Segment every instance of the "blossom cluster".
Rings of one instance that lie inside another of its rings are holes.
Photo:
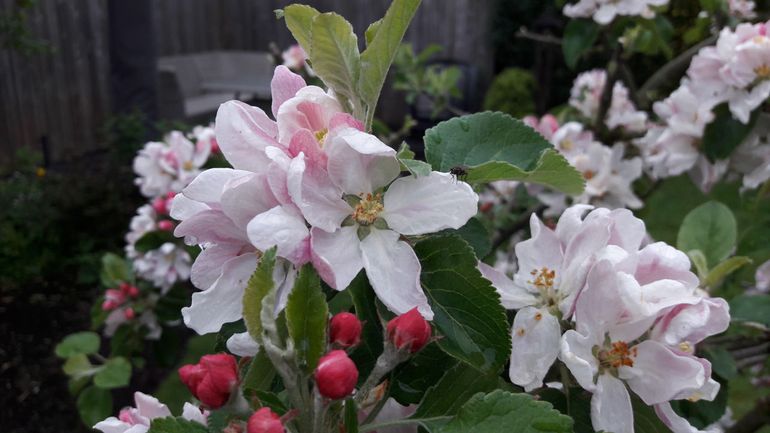
[[[767,34],[767,23],[742,23],[734,29],[725,28],[720,33],[715,46],[703,47],[692,60],[686,75],[679,87],[665,100],[655,103],[653,108],[660,121],[637,143],[642,153],[647,169],[654,178],[674,176],[688,171],[705,191],[728,172],[743,177],[743,185],[747,188],[755,188],[770,177],[770,150],[766,128],[762,128],[763,121],[756,122],[757,126],[740,145],[729,159],[710,161],[702,154],[701,145],[707,125],[715,120],[715,109],[721,104],[725,104],[733,118],[744,124],[751,123],[752,113],[770,97],[770,40]]]
[[[579,0],[577,3],[564,5],[563,12],[566,16],[574,18],[583,17],[592,17],[597,23],[605,25],[611,23],[616,16],[640,16],[644,18],[653,18],[655,15],[653,7],[667,5],[670,0]]]
[[[552,364],[558,359],[566,365],[581,387],[593,393],[591,416],[594,430],[633,433],[633,413],[627,386],[645,403],[653,407],[661,420],[676,433],[694,432],[687,421],[672,410],[670,400],[714,400],[720,384],[711,378],[711,364],[695,355],[696,344],[727,329],[730,319],[726,300],[710,297],[698,288],[699,280],[690,270],[690,260],[685,254],[662,242],[642,245],[646,234],[644,223],[625,209],[607,210],[577,204],[565,211],[553,229],[545,226],[535,214],[530,220],[532,237],[515,246],[518,270],[513,279],[480,262],[480,269],[496,288],[505,307],[517,311],[512,328],[512,350],[509,374],[512,382],[530,391],[541,386]]]
[[[272,82],[272,116],[236,100],[221,105],[216,118],[216,135],[222,154],[233,166],[202,171],[173,201],[171,216],[181,221],[173,232],[189,244],[201,246],[202,251],[191,267],[191,282],[202,291],[193,294],[192,305],[182,310],[186,325],[200,333],[217,332],[223,324],[242,318],[241,300],[246,283],[254,271],[263,252],[275,245],[279,259],[274,277],[278,290],[277,311],[283,308],[296,275],[296,267],[311,262],[323,280],[334,289],[343,291],[363,268],[379,299],[394,313],[403,313],[415,307],[429,320],[433,313],[419,282],[420,264],[412,248],[401,236],[420,235],[463,226],[476,212],[478,197],[469,185],[446,173],[432,172],[425,176],[401,176],[396,151],[364,131],[361,123],[345,112],[336,98],[319,87],[306,85],[304,79],[284,66],[277,66]],[[242,333],[230,340],[230,350],[245,353],[255,348]]]

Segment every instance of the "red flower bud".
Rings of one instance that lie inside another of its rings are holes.
[[[218,153],[220,150],[220,148],[216,139],[212,137],[211,142],[211,153]]]
[[[130,285],[126,291],[129,297],[135,298],[139,296],[140,292],[138,288],[136,286]]]
[[[204,355],[197,364],[191,364],[185,365],[179,369],[180,378],[194,396],[204,404],[213,409],[223,406],[229,399],[231,393],[237,384],[238,374],[236,360],[231,354],[214,354],[212,355]]]
[[[399,349],[406,347],[411,353],[415,353],[424,347],[430,339],[431,335],[431,329],[430,325],[422,316],[416,308],[413,309],[391,320],[387,326],[387,334],[389,339],[394,346]]]
[[[117,302],[113,300],[108,299],[103,302],[101,307],[103,311],[109,311],[113,310],[119,306]]]
[[[157,226],[159,230],[168,231],[170,231],[174,229],[174,224],[172,221],[168,220],[160,220],[162,221],[158,221]]]
[[[330,338],[330,342],[345,348],[357,345],[359,343],[362,330],[362,325],[360,321],[355,315],[348,312],[343,312],[332,317],[329,327]]]
[[[156,213],[160,215],[167,215],[169,210],[167,204],[167,199],[163,197],[158,197],[153,200],[151,204]]]
[[[280,417],[270,409],[266,407],[263,407],[252,414],[249,419],[247,425],[247,433],[284,433],[285,431],[284,427],[281,422]]]
[[[315,378],[320,394],[331,399],[340,399],[352,394],[358,379],[358,371],[353,361],[348,357],[346,352],[342,350],[333,350],[321,358],[315,372]]]

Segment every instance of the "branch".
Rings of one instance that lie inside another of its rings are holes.
[[[766,397],[759,400],[751,411],[746,414],[731,427],[726,430],[725,433],[752,433],[760,429],[765,425],[770,424],[770,397]]]
[[[649,93],[661,86],[670,83],[683,74],[689,65],[692,58],[704,47],[713,44],[717,39],[718,35],[713,35],[688,49],[672,60],[667,63],[652,75],[640,88],[638,94],[640,108],[648,108],[650,103]]]
[[[548,44],[558,45],[562,45],[562,39],[553,36],[548,34],[542,34],[531,32],[525,27],[523,25],[516,34],[516,37],[535,41]]]

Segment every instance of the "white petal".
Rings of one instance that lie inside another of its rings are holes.
[[[478,268],[484,278],[490,281],[500,296],[503,306],[507,309],[518,309],[536,304],[539,300],[533,294],[515,285],[513,281],[501,272],[494,268],[482,262],[478,262]]]
[[[333,288],[340,291],[346,289],[363,267],[363,260],[359,244],[356,226],[343,227],[332,233],[316,228],[311,229],[311,248],[313,265],[323,280]]]
[[[247,332],[233,334],[227,341],[226,344],[228,350],[235,355],[243,357],[253,357],[258,353],[260,345],[251,337],[251,335]]]
[[[363,258],[363,265],[370,282],[379,299],[392,311],[398,314],[402,314],[416,307],[426,320],[432,320],[433,312],[421,287],[419,279],[421,267],[418,259],[412,248],[407,243],[400,241],[398,233],[390,230],[382,230],[372,229],[369,235],[360,242]]]
[[[200,408],[186,401],[183,406],[182,417],[185,419],[199,423],[205,426],[207,425],[207,416],[202,412]]]
[[[219,203],[226,185],[230,180],[253,174],[247,171],[224,168],[213,168],[205,171],[201,173],[183,190],[183,194],[190,199],[203,203],[212,204]]]
[[[204,249],[200,252],[192,266],[191,273],[191,280],[194,285],[201,290],[207,289],[218,279],[222,272],[222,268],[225,262],[237,256],[243,246],[236,244],[214,244]]]
[[[395,150],[387,146],[374,136],[360,131],[354,128],[345,128],[334,132],[326,146],[328,161],[327,169],[334,183],[345,192],[350,194],[369,193],[388,184],[398,176],[400,169]]]
[[[173,199],[170,211],[170,216],[177,220],[184,220],[202,211],[210,209],[208,205],[190,199],[181,194],[177,194]]]
[[[273,77],[271,81],[272,107],[273,118],[277,118],[279,108],[283,103],[296,95],[297,91],[306,86],[304,79],[299,75],[292,72],[285,66],[280,65],[275,68]]]
[[[514,319],[512,330],[512,349],[509,376],[513,383],[524,387],[527,392],[543,386],[543,379],[558,356],[561,333],[561,329],[557,318],[550,314],[546,308],[539,309],[532,307],[525,307],[518,311]]]
[[[288,259],[294,263],[300,265],[309,261],[309,231],[302,216],[286,206],[277,206],[254,217],[248,224],[247,231],[251,243],[257,248],[263,251],[277,245],[277,255]]]
[[[224,264],[222,274],[212,286],[204,291],[193,294],[191,306],[181,309],[186,326],[194,330],[201,335],[218,331],[224,323],[236,321],[242,317],[242,301],[244,290],[249,279],[256,268],[257,262],[257,256],[251,252],[232,259]]]
[[[598,362],[592,352],[593,346],[598,343],[595,338],[589,335],[583,335],[574,330],[567,330],[562,337],[559,358],[569,369],[582,388],[592,392],[595,389],[594,378],[598,371]]]
[[[716,433],[724,430],[717,428],[707,428],[701,431],[694,427],[684,418],[678,415],[672,408],[669,402],[654,405],[654,409],[657,415],[665,425],[669,427],[673,433]]]
[[[451,174],[436,172],[432,172],[427,176],[416,177],[412,176],[396,179],[384,195],[384,211],[380,214],[387,222],[390,228],[399,233],[407,235],[416,235],[436,232],[447,228],[456,229],[466,224],[469,219],[477,213],[478,196],[466,182],[457,181]]]
[[[249,175],[229,181],[226,186],[221,198],[222,211],[239,227],[245,227],[253,217],[278,205],[278,201],[272,193],[265,175]]]
[[[265,154],[265,148],[269,146],[281,147],[277,140],[278,128],[275,122],[268,118],[262,110],[239,101],[230,101],[221,105],[217,113],[215,124],[216,135],[217,141],[224,156],[234,168],[260,173],[265,171],[270,161]]]
[[[600,375],[591,402],[591,418],[593,427],[595,431],[602,431],[616,433],[634,433],[633,411],[631,404],[630,396],[623,382],[607,373]]]
[[[131,427],[129,424],[122,421],[115,417],[109,417],[93,426],[93,429],[99,430],[105,433],[123,433]]]
[[[167,406],[154,397],[140,392],[135,392],[134,397],[137,409],[140,415],[151,420],[157,418],[173,416]]]
[[[352,213],[352,209],[342,198],[342,192],[332,183],[328,174],[322,169],[312,164],[306,163],[303,153],[299,155],[291,161],[287,177],[288,191],[293,201],[302,212],[304,217],[312,226],[320,228],[328,232],[333,232],[338,229],[345,218]]]

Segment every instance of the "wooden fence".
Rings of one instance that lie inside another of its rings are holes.
[[[100,148],[98,132],[110,115],[110,70],[108,33],[108,0],[39,0],[36,8],[30,12],[29,26],[32,34],[49,42],[53,48],[53,53],[28,56],[0,49],[0,159],[7,159],[18,148],[24,146],[40,149],[41,137],[47,137],[52,161],[61,161]],[[266,50],[271,41],[285,48],[293,41],[283,22],[276,19],[272,11],[294,2],[286,0],[155,0],[153,12],[157,54],[161,56],[222,49]],[[435,42],[445,47],[444,58],[476,64],[483,82],[492,74],[492,48],[487,36],[492,0],[424,0],[406,37],[418,49]],[[321,11],[335,11],[350,20],[358,34],[362,35],[368,24],[384,14],[391,0],[305,0]],[[0,0],[0,14],[13,9],[15,0]],[[392,94],[384,103],[395,103]]]

